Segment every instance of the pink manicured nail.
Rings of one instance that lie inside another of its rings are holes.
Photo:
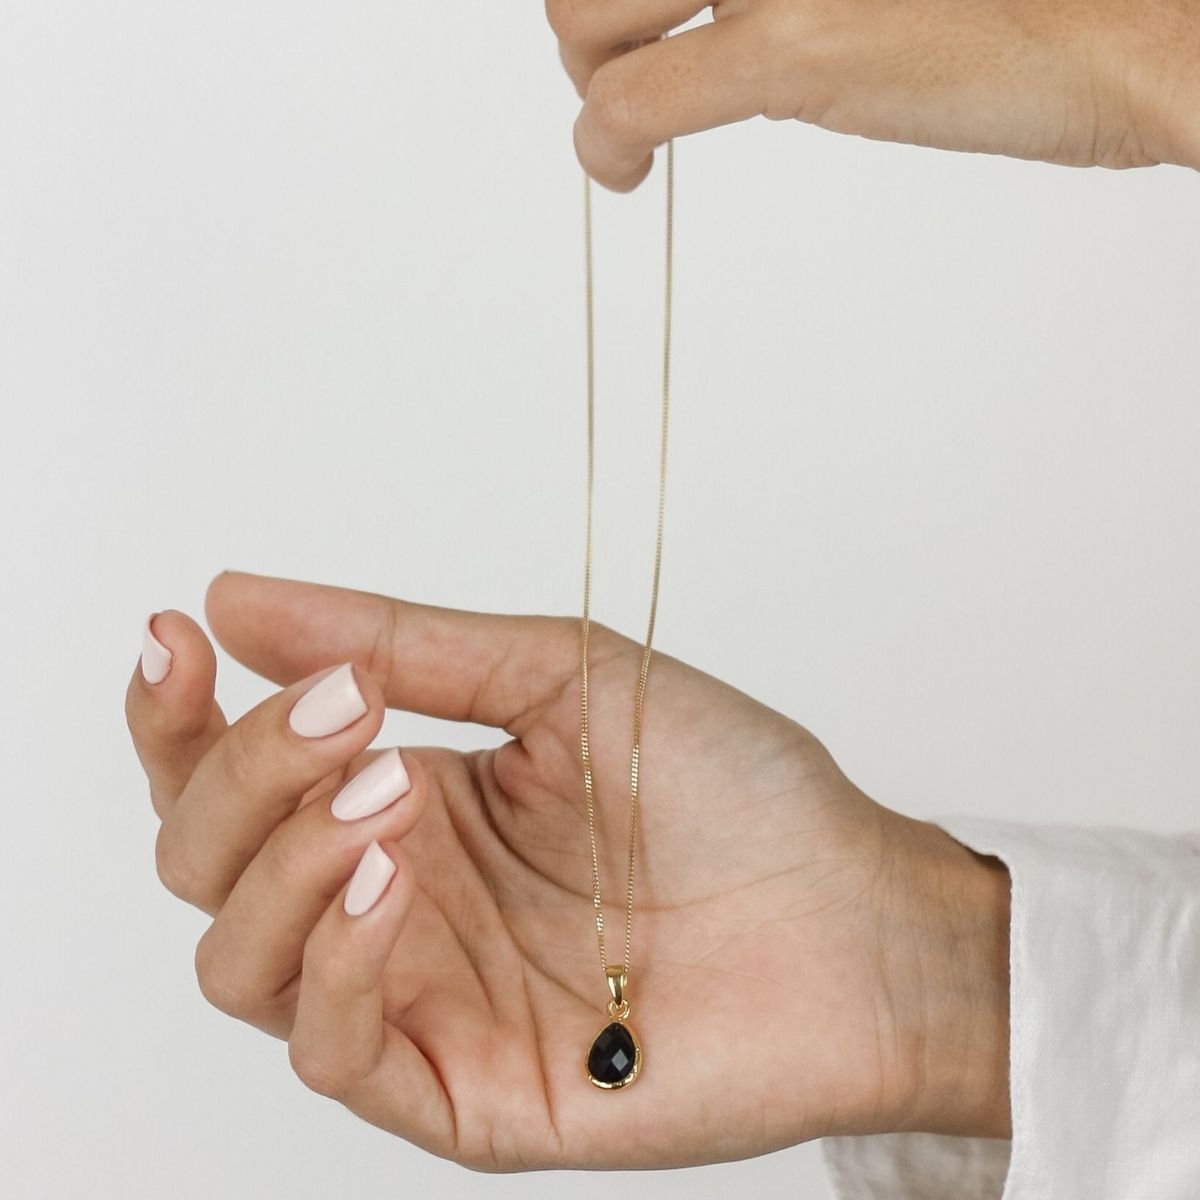
[[[148,683],[156,684],[162,681],[170,671],[173,659],[172,652],[154,636],[151,626],[152,619],[158,613],[152,613],[146,620],[143,627],[141,657],[140,662],[143,676]]]
[[[355,682],[352,665],[347,662],[321,679],[295,703],[289,715],[289,724],[293,731],[305,737],[323,737],[343,729],[367,712],[368,708]]]
[[[349,916],[363,915],[371,909],[381,896],[396,871],[396,864],[374,840],[366,849],[352,877],[345,896],[344,909]]]
[[[411,783],[398,748],[392,747],[380,754],[341,788],[332,801],[331,810],[333,816],[342,821],[354,821],[376,814],[395,802],[410,789]]]

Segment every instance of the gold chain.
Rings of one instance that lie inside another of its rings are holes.
[[[672,273],[673,179],[673,141],[667,141],[664,335],[657,537],[649,621],[636,694],[630,778],[630,808],[624,966],[625,978],[629,976],[638,803],[639,764],[643,709],[659,591],[663,537],[669,398]],[[608,974],[596,841],[593,785],[589,740],[588,665],[591,578],[594,459],[594,360],[591,203],[591,178],[584,171],[584,189],[587,362],[587,521],[582,632],[581,748],[592,862],[593,902],[602,970]]]

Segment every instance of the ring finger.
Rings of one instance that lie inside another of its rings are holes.
[[[363,768],[338,790],[318,797],[281,823],[245,870],[196,949],[196,970],[203,995],[220,1010],[283,1038],[291,1028],[305,943],[317,921],[352,873],[367,846],[375,839],[400,840],[415,826],[425,805],[431,773],[421,752],[407,751],[404,756],[394,747],[365,758]]]

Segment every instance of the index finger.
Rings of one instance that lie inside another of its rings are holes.
[[[636,187],[651,169],[654,148],[676,137],[761,115],[765,108],[764,57],[758,26],[748,14],[740,14],[651,42],[603,63],[592,75],[582,109],[573,127],[576,154],[588,175],[610,190],[626,193]]]
[[[495,614],[424,604],[361,590],[226,570],[211,582],[205,599],[209,625],[227,652],[265,677],[285,685],[331,661],[353,661],[380,682],[387,705],[446,719],[502,727],[518,738],[531,714],[561,693],[579,668],[579,621],[575,618],[526,614]],[[596,658],[626,651],[633,644],[592,622]]]

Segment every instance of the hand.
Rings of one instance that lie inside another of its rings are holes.
[[[227,571],[211,582],[205,606],[210,626],[230,654],[284,688],[229,725],[214,700],[215,654],[199,625],[175,609],[157,615],[152,630],[173,656],[166,678],[151,685],[136,667],[127,691],[126,716],[159,814],[158,867],[167,888],[215,917],[196,950],[200,988],[221,1009],[288,1040],[292,1065],[305,1083],[422,1148],[480,1170],[673,1167],[754,1156],[819,1135],[904,1129],[1007,1134],[1007,874],[934,827],[885,810],[852,785],[809,732],[731,687],[657,650],[651,662],[644,719],[640,819],[628,1019],[645,1049],[642,1073],[627,1089],[604,1091],[587,1082],[583,1062],[594,1035],[608,1022],[593,916],[590,854],[579,753],[579,619],[471,613],[306,583]],[[622,959],[632,706],[641,646],[593,622],[590,664],[591,726],[601,878],[610,962]],[[404,747],[410,789],[391,806],[356,821],[335,819],[330,797],[382,751],[368,750],[387,706],[505,728],[513,740],[466,755],[432,747]],[[343,662],[340,693],[340,732],[301,737],[288,726],[293,704]],[[396,867],[379,900],[362,916],[345,913],[346,882],[373,841]]]
[[[653,148],[674,137],[758,116],[801,121],[868,138],[1079,165],[1124,167],[1171,162],[1200,168],[1200,0],[755,0],[716,0],[712,22],[670,37],[663,36],[710,6],[695,0],[546,0],[547,17],[560,42],[560,57],[584,104],[573,131],[578,158],[591,177],[614,191],[631,191],[650,172]]]

